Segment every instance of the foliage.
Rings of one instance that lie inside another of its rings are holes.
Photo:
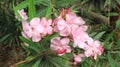
[[[0,19],[1,17],[0,22],[0,30],[1,28],[0,33],[0,44],[1,46],[4,45],[7,47],[7,46],[11,47],[15,46],[13,47],[18,46],[19,46],[20,41],[18,37],[20,34],[20,30],[18,28],[20,24],[20,22],[18,22],[15,18],[15,17],[12,6],[12,1],[8,0],[4,0],[6,1],[1,1],[0,4],[0,11],[1,9],[0,14]]]
[[[25,66],[26,67],[32,66],[33,67],[49,67],[47,66],[52,67],[70,67],[68,62],[68,58],[67,60],[66,58],[57,56],[56,53],[54,56],[54,52],[53,52],[49,49],[50,39],[58,35],[58,33],[55,33],[51,35],[48,35],[41,40],[41,41],[37,43],[33,42],[32,41],[20,36],[19,38],[24,42],[27,42],[25,43],[29,44],[29,46],[25,46],[24,43],[21,43],[21,46],[28,52],[28,56],[27,56],[26,60],[22,61],[19,63],[15,64],[15,66],[21,67]],[[54,16],[58,16],[58,11],[60,11],[56,9],[59,8],[61,10],[62,8],[67,6],[70,5],[71,2],[75,2],[71,0],[63,0],[59,1],[55,0],[34,0],[36,1],[32,0],[26,0],[24,1],[23,1],[19,4],[18,5],[13,7],[16,15],[17,15],[21,22],[22,18],[19,14],[18,11],[18,10],[22,9],[26,9],[28,12],[28,16],[29,16],[28,20],[30,20],[34,17],[36,16],[41,17],[45,17],[50,18],[53,14],[53,18]],[[57,3],[59,3],[63,3],[63,5],[56,6],[59,4]],[[36,7],[38,7],[37,9],[36,11]],[[25,8],[27,7],[28,9]]]
[[[93,66],[100,67],[104,67],[102,66],[109,67],[118,67],[120,64],[118,63],[120,58],[118,57],[117,56],[119,56],[119,49],[114,45],[117,44],[118,47],[120,45],[116,43],[114,37],[115,31],[116,30],[108,30],[110,29],[106,26],[103,26],[106,24],[100,24],[98,25],[102,25],[100,29],[96,30],[95,27],[91,27],[91,30],[89,30],[90,36],[97,40],[100,39],[101,39],[103,45],[105,49],[104,50],[104,54],[97,59],[96,61],[88,58],[83,60],[86,60],[78,65],[78,66],[87,67]],[[46,51],[51,51],[47,48],[50,47],[45,45],[48,44],[49,44],[49,36],[45,38],[46,42],[42,41],[40,41],[40,46],[39,43],[36,43],[35,43],[20,36],[20,39],[25,42],[29,44],[31,46],[24,46],[24,44],[21,44],[25,50],[26,48],[30,56],[26,59],[27,61],[22,64],[18,65],[18,67],[24,66],[28,67],[32,65],[34,67],[48,67],[46,66],[55,67],[70,67],[66,64],[64,63],[67,61],[62,61],[68,59],[66,58],[62,58],[58,57],[55,55],[48,52]],[[72,0],[67,1],[63,0],[58,1],[56,0],[35,0],[33,4],[33,0],[26,0],[22,2],[13,8],[17,16],[20,17],[17,11],[17,10],[22,9],[28,7],[28,14],[30,18],[29,19],[29,20],[35,16],[42,17],[44,16],[48,18],[53,17],[53,18],[59,15],[59,12],[62,7],[67,8],[72,4],[70,3],[74,1]],[[113,2],[110,0],[101,0],[103,1],[98,0],[97,2],[94,0],[93,1],[87,0],[82,0],[82,6],[79,7],[86,8],[89,4],[88,11],[92,11],[91,12],[95,10],[97,12],[98,12],[107,17],[114,16],[118,15],[115,13],[110,13],[110,15],[106,12],[109,12],[110,6],[110,4]],[[75,5],[73,5],[71,8],[76,11],[76,9],[74,9],[78,7]],[[119,25],[119,21],[116,22],[116,26],[118,29]],[[103,11],[106,14],[102,14]],[[115,56],[117,57],[115,59],[113,56]],[[63,5],[58,5],[61,3]],[[34,7],[38,7],[37,9]],[[83,14],[82,14],[83,16],[85,15]],[[94,30],[94,31],[92,30],[93,28]],[[113,4],[112,6],[114,6]],[[31,56],[32,54],[32,58]],[[97,32],[94,32],[95,31]],[[54,56],[56,57],[53,57]],[[33,60],[30,60],[31,59]],[[27,65],[29,66],[26,66]]]
[[[94,13],[101,16],[101,15],[105,17],[110,19],[111,16],[117,16],[120,14],[116,12],[111,12],[112,9],[114,9],[118,8],[116,1],[117,1],[118,4],[120,4],[120,1],[119,0],[76,0],[25,0],[21,0],[21,2],[17,0],[12,1],[8,0],[5,1],[1,0],[0,3],[0,27],[0,43],[4,45],[6,45],[12,48],[14,46],[21,44],[20,46],[24,49],[20,49],[23,50],[25,50],[27,52],[26,59],[15,64],[13,64],[13,66],[22,67],[31,67],[29,66],[36,67],[71,67],[75,65],[71,64],[71,61],[73,61],[73,55],[68,53],[62,56],[57,56],[54,52],[49,49],[50,39],[58,35],[58,33],[54,33],[53,35],[49,35],[44,38],[44,40],[39,41],[41,42],[36,43],[21,36],[20,37],[21,33],[20,31],[22,31],[21,24],[22,17],[19,15],[18,10],[23,9],[27,12],[28,16],[29,16],[28,21],[35,17],[45,17],[55,19],[53,18],[58,17],[62,8],[66,8],[66,9],[70,7],[74,13],[75,12],[79,13],[77,14],[82,16],[89,26],[89,30],[87,31],[91,37],[92,37],[96,40],[100,40],[104,48],[104,51],[102,55],[100,56],[99,56],[97,60],[93,60],[93,58],[84,58],[84,61],[78,64],[77,66],[80,67],[119,67],[120,65],[120,41],[120,26],[120,20],[118,20],[114,21],[115,28],[110,28],[113,26],[110,26],[111,22],[109,21],[106,23],[100,21],[100,23],[97,22],[99,22],[98,19],[92,18],[88,18],[92,16],[88,16],[89,14],[82,12],[83,10],[81,9],[85,9],[85,10],[90,13]],[[82,50],[76,49],[75,48],[76,53],[78,52],[82,52]],[[29,44],[29,46],[24,46],[26,45],[22,42],[25,42]],[[15,16],[16,15],[19,19],[19,21],[18,22],[16,18],[15,20]],[[14,16],[13,10],[15,13],[15,14]],[[21,43],[19,40],[19,39],[22,41]],[[98,17],[100,16],[96,16],[94,17]],[[14,4],[11,3],[15,2],[14,3]],[[4,21],[2,20],[5,19]],[[7,6],[6,4],[7,2]]]

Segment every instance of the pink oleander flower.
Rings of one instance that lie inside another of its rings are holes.
[[[60,35],[63,36],[69,36],[70,35],[72,30],[75,28],[77,28],[85,23],[85,22],[82,18],[77,16],[76,14],[69,11],[68,12],[67,14],[63,13],[60,13],[63,15],[61,15],[56,19],[54,23],[56,24],[55,29],[53,29],[58,31],[56,32],[60,32]],[[65,20],[64,20],[62,16],[64,16],[63,14],[65,14]],[[65,12],[64,10],[63,12]],[[57,20],[57,21],[56,22],[56,20]]]
[[[32,33],[31,35],[32,31],[32,29],[31,28],[26,20],[23,20],[22,23],[23,32],[22,33],[23,36],[28,39],[32,37]]]
[[[40,41],[42,36],[41,37],[41,33],[45,32],[44,31],[44,30],[43,26],[39,23],[41,23],[40,20],[40,18],[36,17],[37,18],[33,18],[30,22],[30,26],[32,30],[33,34],[32,39],[35,43],[36,42]]]
[[[51,27],[52,23],[52,20],[51,19],[47,20],[46,18],[42,18],[41,21],[41,23],[39,23],[43,26],[44,32],[43,30],[42,36],[46,36],[48,34],[52,34],[53,30],[52,25]]]
[[[80,27],[73,30],[72,33],[72,38],[74,42],[73,47],[76,47],[77,46],[81,48],[84,48],[86,44],[86,41],[88,41],[90,37],[89,36],[86,31],[87,30],[87,26],[80,26]]]
[[[24,11],[23,9],[19,10],[18,11],[18,12],[22,18],[23,20],[27,20],[28,18],[28,17]]]
[[[57,26],[61,36],[69,36],[71,32],[70,26],[63,20],[65,19],[60,19],[57,24]]]
[[[30,24],[29,24],[25,21],[22,22],[23,31],[22,34],[25,38],[32,38],[33,43],[34,42],[37,42],[41,40],[41,35],[40,34],[44,31],[42,26],[40,24],[40,19],[36,17],[37,18],[33,18],[30,22]]]
[[[56,37],[52,39],[51,42],[50,48],[56,52],[57,54],[61,56],[62,55],[67,52],[68,53],[72,52],[71,51],[71,47],[69,45],[69,41],[71,41],[67,38],[63,38],[61,39],[60,37]]]
[[[77,16],[75,13],[71,12],[70,12],[66,14],[66,21],[68,24],[81,25],[85,24],[85,22],[82,18]]]
[[[101,55],[102,54],[104,49],[103,48],[100,44],[100,42],[98,41],[93,41],[92,39],[86,43],[88,43],[88,45],[86,45],[84,49],[85,51],[85,56],[88,57],[94,56],[95,61],[96,60],[98,55]]]
[[[74,60],[73,64],[77,65],[75,64],[82,62],[84,57],[85,57],[85,55],[81,53],[77,55],[74,55]]]

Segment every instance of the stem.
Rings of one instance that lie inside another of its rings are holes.
[[[16,66],[21,64],[24,63],[32,61],[34,58],[30,59],[27,59],[19,62],[9,67],[16,67]]]
[[[79,8],[81,9],[78,11],[83,12],[84,16],[92,20],[93,19],[97,19],[98,21],[98,22],[103,23],[104,22],[105,23],[109,23],[109,18],[104,16],[100,14],[98,14],[94,12],[90,12],[83,8]],[[97,23],[97,22],[96,22],[96,23]]]

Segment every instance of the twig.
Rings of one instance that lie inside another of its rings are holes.
[[[30,59],[27,59],[19,62],[9,67],[14,67],[23,63],[29,62],[33,60],[34,58]]]

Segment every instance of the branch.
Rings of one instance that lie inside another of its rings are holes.
[[[16,66],[21,64],[24,63],[32,61],[34,58],[30,59],[27,59],[19,62],[9,67],[16,67]]]
[[[80,12],[82,12],[86,18],[87,16],[87,18],[92,20],[95,19],[99,21],[97,22],[101,22],[99,23],[104,22],[108,24],[109,22],[109,18],[97,13],[87,11],[86,9],[82,8],[80,8]]]

